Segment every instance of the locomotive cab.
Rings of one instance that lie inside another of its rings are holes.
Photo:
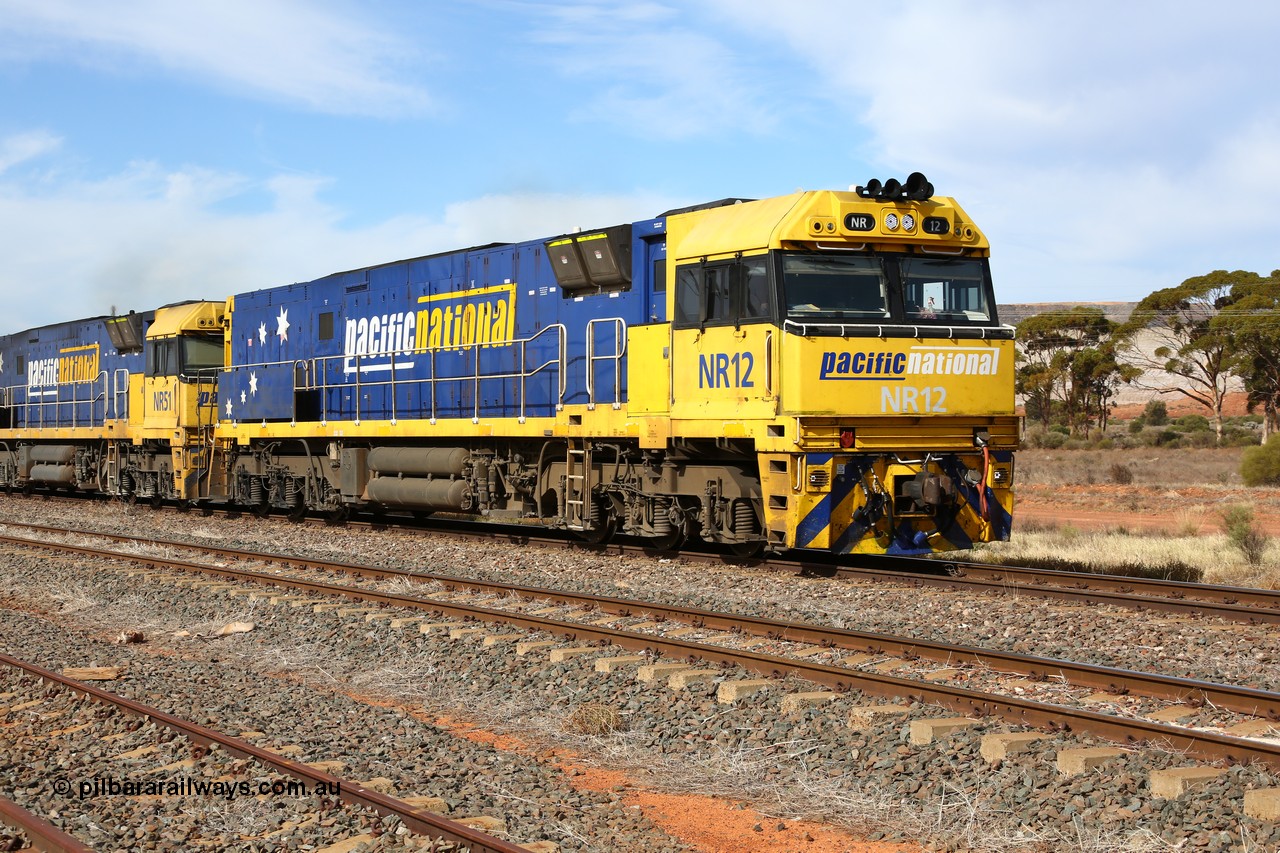
[[[132,418],[144,431],[158,433],[180,429],[199,429],[216,421],[216,377],[224,362],[222,318],[223,303],[194,302],[160,308],[146,335],[143,376],[131,378]]]
[[[217,376],[224,365],[223,323],[225,302],[188,302],[159,308],[146,332],[142,373],[131,374],[129,416],[133,446],[121,449],[119,489],[124,496],[137,498],[190,500],[198,497],[197,480],[207,466],[208,450],[217,416]]]
[[[1013,400],[1013,329],[998,323],[985,239],[953,199],[933,197],[919,177],[910,193],[813,192],[668,217],[668,253],[673,259],[670,415],[673,435],[723,436],[701,452],[720,453],[731,438],[755,449],[758,459],[765,545],[772,549],[805,548],[838,552],[917,553],[970,547],[973,542],[1008,538],[1012,504],[1012,458],[1020,433]]]

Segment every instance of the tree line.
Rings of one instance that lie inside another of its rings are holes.
[[[1116,392],[1124,384],[1188,398],[1207,407],[1219,443],[1223,436],[1223,404],[1233,376],[1244,384],[1249,412],[1262,409],[1263,441],[1280,426],[1280,270],[1265,277],[1254,272],[1218,270],[1152,293],[1140,301],[1126,322],[1114,323],[1098,307],[1084,306],[1030,316],[1017,325],[1018,351],[1016,390],[1023,397],[1027,418],[1047,424],[1063,420],[1073,433],[1083,433],[1095,425],[1105,430]]]

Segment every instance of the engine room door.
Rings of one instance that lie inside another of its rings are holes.
[[[667,258],[665,234],[645,242],[644,249],[645,290],[647,307],[647,322],[658,323],[667,321]]]

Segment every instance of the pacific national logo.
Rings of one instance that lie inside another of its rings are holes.
[[[965,375],[997,375],[1000,349],[988,347],[946,347],[912,346],[909,352],[882,351],[878,352],[824,352],[821,358],[820,379],[859,381],[903,381],[908,376]]]
[[[509,343],[514,339],[515,319],[515,284],[496,286],[424,296],[417,299],[421,307],[416,311],[346,319],[344,373],[353,373],[356,369],[352,359],[361,357],[360,373],[387,371],[394,370],[414,368],[414,361],[401,360],[423,350],[458,349],[479,346],[490,347]]]
[[[61,348],[57,357],[29,360],[27,370],[27,389],[34,396],[57,396],[56,386],[62,384],[92,382],[100,377],[99,346],[94,344]],[[41,391],[35,389],[55,388],[55,390]]]

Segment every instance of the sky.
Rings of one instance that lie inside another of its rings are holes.
[[[356,0],[0,0],[0,331],[310,280],[332,272],[496,241],[518,241],[649,218],[671,208],[726,197],[762,198],[805,189],[839,189],[922,170],[942,195],[954,196],[989,237],[999,302],[1133,300],[1217,268],[1270,272],[1280,266],[1280,75],[1280,4],[1071,0],[860,2],[853,0],[599,0],[595,2]]]

